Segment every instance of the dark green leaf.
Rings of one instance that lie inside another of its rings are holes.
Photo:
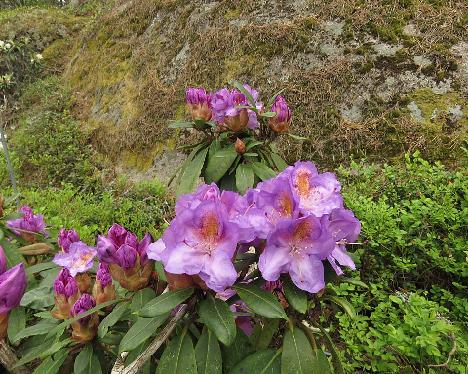
[[[251,164],[254,172],[258,177],[264,181],[272,178],[276,176],[276,173],[270,168],[264,164],[259,162],[255,162]]]
[[[162,325],[169,315],[167,314],[151,318],[138,318],[136,322],[132,326],[125,335],[121,341],[119,347],[119,352],[126,352],[131,351],[136,348],[154,334],[158,328]]]
[[[200,174],[205,163],[206,156],[208,152],[208,147],[201,150],[194,158],[189,164],[187,164],[182,173],[179,185],[177,187],[177,196],[188,193],[193,192],[197,184]]]
[[[222,361],[221,352],[218,341],[210,329],[206,328],[203,331],[201,336],[197,343],[195,350],[196,362],[197,362],[198,374],[222,374]]]
[[[291,330],[286,331],[283,343],[283,351],[281,361],[281,374],[314,374],[316,373],[313,368],[314,357],[311,345],[308,340],[303,331],[296,327]]]
[[[264,318],[261,322],[256,324],[252,333],[250,340],[253,346],[256,350],[260,350],[268,348],[273,337],[278,330],[279,326],[279,319],[268,319]]]
[[[102,374],[101,367],[98,357],[94,354],[92,344],[88,343],[80,352],[75,359],[74,364],[74,374]]]
[[[45,340],[43,344],[30,350],[28,353],[21,357],[21,359],[13,366],[16,367],[22,366],[32,361],[37,358],[41,358],[43,359],[49,356],[53,355],[64,347],[73,342],[68,338],[63,340],[54,342],[50,338],[49,340]]]
[[[50,306],[54,304],[54,297],[52,289],[49,285],[41,287],[34,288],[24,294],[21,300],[21,306],[28,307],[34,309],[43,309]]]
[[[307,305],[308,305],[306,292],[299,289],[289,280],[283,282],[284,292],[287,299],[290,305],[296,310],[300,313],[304,314],[307,310]]]
[[[214,139],[209,147],[208,157],[211,158],[215,153],[221,149],[221,144],[220,140],[216,139],[215,140]]]
[[[269,374],[281,374],[281,362],[280,355],[281,351],[276,351],[272,349],[262,350],[248,356],[235,366],[228,374],[244,374],[248,373]]]
[[[270,155],[271,158],[276,167],[280,172],[287,168],[289,165],[284,160],[281,156],[274,152],[271,152]]]
[[[354,319],[356,316],[355,310],[353,306],[346,300],[342,298],[335,296],[330,295],[326,295],[323,299],[328,300],[342,308],[349,316],[350,317]]]
[[[129,307],[129,302],[122,302],[115,307],[100,323],[98,329],[98,335],[101,339],[107,334],[109,328],[116,324],[120,319],[127,311]]]
[[[25,330],[26,320],[25,311],[23,307],[18,307],[11,310],[8,317],[8,327],[7,331],[10,342],[13,342],[15,338],[20,332]]]
[[[248,285],[243,285],[239,284],[233,287],[245,303],[256,313],[265,317],[270,318],[281,318],[288,319],[281,305],[272,293],[262,290],[254,286]]]
[[[156,374],[197,374],[197,365],[192,341],[189,335],[184,329],[182,334],[172,339],[163,353],[156,371]]]
[[[327,374],[331,374],[331,368],[327,358],[325,354],[321,349],[318,349],[313,351],[313,361],[314,373]]]
[[[182,303],[193,294],[194,291],[193,288],[188,288],[184,289],[180,289],[175,291],[170,291],[163,294],[153,299],[145,305],[143,307],[138,314],[143,317],[153,317],[164,314],[170,312],[173,308]]]
[[[325,330],[325,329],[320,326],[318,326],[321,331],[322,334],[325,338],[325,343],[328,348],[329,349],[332,356],[332,360],[335,374],[344,374],[343,366],[342,365],[341,360],[338,354],[335,346],[330,336]]]
[[[218,182],[226,173],[230,167],[233,163],[237,156],[237,152],[236,152],[233,144],[231,144],[226,147],[221,149],[208,159],[208,160],[204,174],[206,184],[207,183]]]
[[[214,332],[218,339],[225,345],[229,345],[234,341],[236,334],[236,326],[233,314],[226,303],[209,295],[209,297],[201,302],[200,302],[198,310],[201,322]]]
[[[132,313],[136,313],[140,311],[143,307],[145,305],[156,296],[154,290],[150,288],[145,288],[135,292],[135,293],[132,298],[132,303],[131,301],[130,309]]]
[[[19,332],[14,338],[10,340],[14,343],[24,338],[31,336],[42,335],[48,333],[50,330],[58,325],[59,321],[55,319],[46,319],[40,321],[36,324],[28,327]]]
[[[261,145],[265,142],[259,141],[253,141],[246,144],[246,151],[248,151],[254,147],[258,145]]]
[[[68,350],[64,349],[56,353],[53,357],[49,357],[45,360],[34,370],[33,374],[54,374],[58,373],[60,368],[68,355]],[[94,372],[97,374],[99,372]]]
[[[236,186],[239,193],[244,194],[248,188],[252,188],[254,183],[254,174],[253,170],[251,166],[247,164],[241,164],[237,167],[236,174]]]
[[[250,343],[248,338],[242,331],[238,329],[236,335],[234,342],[229,346],[223,346],[223,373],[227,373],[238,363],[250,354],[254,352],[254,350]]]
[[[39,273],[43,271],[56,268],[58,269],[59,267],[55,263],[51,262],[42,262],[44,263],[39,263],[35,265],[31,266],[27,268],[26,269],[27,274],[30,275],[37,273]]]

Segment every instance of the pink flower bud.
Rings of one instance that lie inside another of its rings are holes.
[[[292,114],[285,100],[282,96],[278,95],[276,98],[274,103],[271,108],[271,112],[276,112],[276,117],[270,118],[269,123],[270,128],[275,132],[280,133],[284,133],[288,131],[290,123],[292,118]]]

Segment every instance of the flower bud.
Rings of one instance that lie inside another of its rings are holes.
[[[249,121],[249,115],[247,109],[240,109],[236,115],[234,116],[226,116],[224,120],[224,123],[228,129],[234,132],[239,132],[246,129]]]
[[[7,221],[7,225],[18,235],[28,242],[33,243],[36,241],[36,237],[33,233],[41,233],[47,236],[47,232],[45,230],[45,224],[44,219],[42,215],[34,215],[32,210],[29,206],[25,205],[19,209],[19,213],[21,213],[23,217],[16,219]]]
[[[80,293],[86,293],[90,290],[92,281],[90,276],[86,273],[80,273],[75,276],[75,277]]]
[[[238,154],[244,154],[246,151],[246,146],[244,142],[240,139],[238,137],[235,143],[235,149]]]
[[[211,99],[211,95],[206,92],[204,88],[188,88],[186,91],[186,100],[190,115],[193,120],[200,120],[209,121],[212,116],[212,112],[210,104]]]
[[[95,337],[99,323],[99,319],[97,313],[93,313],[93,314],[79,319],[79,320],[72,323],[72,339],[81,343],[85,343],[91,341]],[[96,302],[90,295],[85,293],[75,302],[71,310],[71,315],[75,317],[95,307],[96,306]]]
[[[73,229],[69,230],[65,230],[64,228],[61,228],[59,233],[58,240],[57,240],[59,245],[64,252],[68,252],[70,245],[75,242],[79,242],[80,240],[79,234]]]
[[[269,124],[270,128],[275,132],[280,133],[284,133],[288,131],[290,123],[292,118],[292,114],[285,100],[282,96],[278,95],[276,98],[274,103],[271,108],[270,112],[276,112],[276,116],[269,119]]]
[[[75,279],[71,275],[68,269],[64,268],[60,272],[54,282],[54,296],[56,309],[52,313],[53,316],[58,319],[68,319],[70,315],[70,311],[73,305],[80,296],[78,285]]]
[[[16,308],[20,303],[22,297],[26,289],[27,281],[25,269],[23,264],[21,263],[6,271],[0,274],[0,314],[7,313],[12,309]]]
[[[192,276],[185,274],[173,274],[166,271],[165,272],[166,278],[168,282],[169,290],[173,291],[186,288],[193,287],[195,283],[194,282]]]
[[[100,263],[96,275],[96,280],[93,289],[93,296],[95,299],[97,304],[101,304],[108,301],[115,299],[115,288],[112,282],[112,278],[109,269],[108,265],[104,264],[105,263]]]

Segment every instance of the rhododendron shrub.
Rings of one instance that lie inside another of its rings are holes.
[[[80,241],[80,233],[72,228],[48,228],[42,216],[34,214],[30,207],[20,209],[20,216],[6,223],[9,244],[20,241],[30,247],[45,241],[54,248],[51,253],[14,258],[10,249],[9,256],[0,254],[0,310],[0,327],[11,343],[21,347],[20,364],[35,368],[38,359],[52,372],[93,372],[132,373],[154,371],[161,374],[186,373],[307,373],[341,371],[340,361],[328,332],[321,326],[324,310],[329,314],[338,306],[353,313],[346,301],[334,295],[328,285],[349,269],[355,269],[355,264],[347,246],[355,244],[361,229],[359,220],[344,205],[339,181],[332,172],[321,173],[311,161],[299,161],[290,167],[273,152],[271,141],[277,136],[287,133],[292,116],[284,98],[277,95],[266,105],[251,86],[236,84],[234,89],[225,88],[211,93],[203,89],[187,89],[187,106],[192,120],[187,124],[210,135],[209,139],[194,148],[182,174],[181,185],[192,190],[178,197],[173,218],[159,239],[147,234],[140,237],[118,223],[98,235],[94,244]],[[187,175],[202,175],[206,182],[197,188]],[[235,175],[234,185],[227,182]]]

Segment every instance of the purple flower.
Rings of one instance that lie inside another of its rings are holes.
[[[58,237],[58,243],[64,252],[68,252],[69,248],[72,243],[80,241],[80,239],[79,235],[74,229],[68,230],[61,228]]]
[[[54,282],[54,291],[56,295],[63,295],[67,299],[78,294],[78,285],[75,279],[71,275],[67,268],[63,268],[59,273],[57,277]]]
[[[346,251],[345,244],[354,241],[358,238],[361,228],[360,222],[354,215],[352,211],[344,209],[335,209],[328,215],[324,215],[321,219],[322,226],[326,226],[332,237],[335,242],[334,250],[326,257],[335,271],[338,275],[342,275],[343,272],[336,262],[343,266],[345,266],[355,270],[355,265],[353,261]]]
[[[93,308],[96,306],[96,302],[92,296],[86,293],[85,293],[75,302],[71,310],[71,315],[75,317],[79,315],[80,314],[84,313]],[[92,317],[91,315],[79,319],[80,324],[86,324]]]
[[[22,213],[22,217],[17,219],[7,221],[7,225],[18,235],[21,235],[21,232],[13,229],[18,229],[36,233],[41,233],[46,235],[44,217],[41,214],[35,215],[30,207],[24,204],[19,210],[20,213]]]
[[[201,119],[205,121],[209,121],[212,117],[211,102],[211,94],[207,93],[204,88],[188,88],[186,91],[186,101],[190,111],[191,116],[193,120]]]
[[[275,281],[279,279],[281,273],[289,273],[292,280],[298,288],[314,293],[318,292],[325,286],[324,279],[324,270],[321,259],[330,254],[334,247],[334,242],[329,234],[316,217],[311,215],[297,219],[283,220],[278,223],[276,230],[271,233],[267,239],[267,243],[263,252],[260,256],[258,265],[264,279],[268,281]]]
[[[275,99],[275,101],[272,106],[270,110],[272,112],[276,112],[276,117],[270,118],[269,122],[270,128],[274,131],[278,133],[283,133],[288,131],[289,127],[292,117],[292,113],[285,100],[282,96],[278,95]]]
[[[222,291],[233,284],[238,276],[232,262],[239,239],[239,230],[236,224],[229,221],[228,213],[222,203],[215,201],[203,201],[194,208],[190,208],[183,211],[173,220],[170,226],[165,232],[162,239],[148,247],[148,257],[158,261],[162,261],[167,272],[177,274],[199,275],[205,282],[208,287],[218,292]]]
[[[27,281],[24,265],[21,263],[8,270],[4,271],[0,276],[0,315],[6,313],[20,305],[21,299],[26,289]]]
[[[146,234],[142,241],[138,242],[137,236],[116,223],[115,224],[109,229],[107,237],[100,235],[97,242],[97,253],[100,261],[109,264],[116,264],[126,270],[135,266],[139,256],[141,265],[144,266],[148,262],[146,252],[147,249],[152,240],[150,235]]]
[[[180,196],[177,201],[175,207],[176,215],[182,212],[186,209],[194,208],[199,205],[203,201],[216,201],[220,199],[221,194],[218,187],[215,183],[211,183],[210,185],[206,184],[199,186],[195,192],[191,194],[185,194]]]
[[[60,252],[55,255],[53,262],[58,265],[64,267],[68,269],[73,277],[79,273],[83,273],[92,268],[93,264],[93,260],[97,253],[96,248],[88,246],[88,245],[80,241],[80,242],[71,243],[68,252]]]
[[[5,253],[2,246],[0,246],[0,274],[4,273],[6,271],[7,267],[7,261]]]
[[[98,267],[96,275],[96,278],[104,289],[107,285],[112,284],[112,279],[111,274],[110,274],[108,265],[103,263],[100,263]]]
[[[281,175],[289,175],[292,189],[299,199],[299,204],[302,214],[313,213],[316,217],[320,217],[325,214],[329,214],[333,209],[343,207],[343,200],[340,194],[341,186],[333,173],[326,173],[318,174],[317,170],[314,164],[310,162],[296,162],[294,167],[288,167]]]

